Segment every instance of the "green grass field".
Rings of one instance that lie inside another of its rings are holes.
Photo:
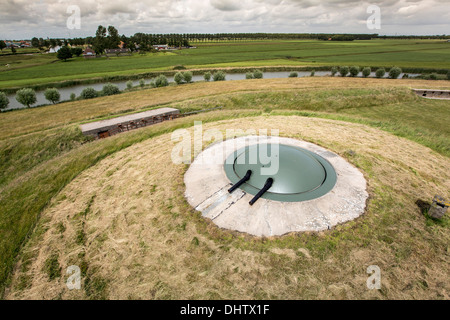
[[[67,62],[56,61],[55,54],[41,54],[30,56],[21,55],[13,56],[0,56],[0,88],[22,87],[63,81],[116,76],[124,76],[156,71],[172,70],[174,66],[183,65],[188,68],[214,68],[268,66],[306,66],[313,67],[339,65],[354,65],[389,68],[393,66],[397,66],[419,72],[437,69],[441,70],[450,69],[450,43],[444,41],[408,40],[373,40],[369,41],[340,42],[322,41],[285,41],[209,43],[196,44],[196,49],[182,50],[169,53],[149,53],[144,56],[138,54],[128,57],[99,58],[94,60],[86,60],[82,58],[75,58]],[[9,68],[4,66],[9,63]]]
[[[195,83],[187,85],[145,90],[84,101],[82,106],[75,102],[2,114],[0,125],[2,129],[0,144],[1,169],[0,180],[0,255],[2,259],[0,267],[0,286],[2,290],[10,285],[12,270],[19,255],[23,261],[35,259],[36,250],[31,256],[20,254],[23,246],[29,238],[36,240],[48,227],[40,222],[40,215],[71,181],[103,159],[141,142],[169,133],[178,128],[191,127],[195,119],[209,123],[220,123],[224,120],[242,118],[274,120],[278,117],[300,117],[332,119],[351,123],[362,124],[409,139],[429,148],[421,147],[426,154],[447,159],[450,153],[448,120],[450,116],[447,101],[422,99],[411,92],[409,88],[412,84],[427,86],[429,82],[421,80],[401,80],[310,78],[292,79],[250,80],[216,83]],[[404,213],[403,206],[412,207],[407,195],[395,193],[382,184],[374,192],[370,210],[373,214],[369,219],[323,237],[274,239],[263,243],[229,235],[225,232],[205,231],[200,218],[189,219],[189,209],[180,216],[204,231],[195,231],[194,235],[200,239],[209,238],[222,245],[259,251],[274,248],[294,248],[300,244],[305,245],[325,263],[327,257],[344,257],[343,247],[349,250],[374,241],[380,245],[377,250],[394,241],[398,264],[409,257],[415,229],[401,233],[390,231],[394,217],[400,218]],[[199,115],[161,124],[91,143],[80,133],[78,123],[109,115],[142,110],[161,105],[178,108],[184,112],[220,105],[224,106],[223,110]],[[439,224],[427,219],[427,228],[420,233],[433,252],[426,255],[412,255],[422,263],[443,263],[439,260],[448,238],[448,219]],[[368,152],[352,160],[378,182],[377,165],[385,160]],[[400,179],[402,171],[413,172],[429,186],[437,182],[430,172],[400,166],[399,176],[391,179]],[[401,288],[393,288],[383,295],[392,298],[401,297]],[[421,219],[416,217],[405,224],[421,228]],[[20,287],[19,291],[31,287],[31,281],[23,278]],[[292,291],[288,298],[303,298],[308,297]],[[447,81],[435,83],[446,89],[450,86]],[[390,161],[384,170],[398,163]],[[375,231],[367,232],[373,225],[377,226]],[[313,272],[323,272],[311,265]],[[420,189],[420,185],[414,181],[414,188]],[[421,154],[412,154],[420,161]],[[252,293],[253,298],[264,297]],[[30,268],[22,265],[24,272]],[[62,276],[56,272],[56,280]]]

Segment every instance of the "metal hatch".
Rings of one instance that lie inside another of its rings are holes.
[[[324,195],[332,190],[337,180],[337,176],[334,169],[328,161],[316,154],[307,150],[297,147],[279,144],[278,147],[278,152],[274,152],[273,159],[275,163],[278,163],[278,170],[271,174],[261,174],[261,169],[268,170],[273,163],[266,163],[262,163],[260,155],[272,157],[272,151],[276,151],[273,144],[257,144],[240,149],[229,156],[226,160],[224,166],[227,177],[235,185],[230,190],[231,193],[238,187],[250,194],[255,195],[255,198],[250,202],[251,206],[260,197],[271,200],[290,202],[297,202],[315,199]],[[263,159],[267,162],[269,159]]]

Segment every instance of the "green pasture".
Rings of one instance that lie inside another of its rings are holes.
[[[308,40],[310,41],[259,41],[237,42],[207,43],[194,43],[196,49],[187,49],[164,53],[148,53],[144,55],[135,53],[133,56],[102,58],[87,60],[81,57],[72,59],[67,62],[57,61],[55,54],[47,54],[0,56],[0,89],[29,86],[71,80],[78,80],[116,76],[123,76],[156,71],[173,70],[173,66],[182,65],[188,68],[246,67],[259,66],[328,66],[345,64],[388,68],[394,66],[427,72],[427,69],[450,69],[450,43],[442,41],[392,40],[381,40],[342,42],[320,41]]]

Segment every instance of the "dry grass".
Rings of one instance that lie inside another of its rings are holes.
[[[340,88],[344,89],[367,88],[405,87],[418,88],[450,88],[450,81],[402,80],[346,78],[339,79],[327,77],[307,78],[266,79],[255,81],[232,81],[204,83],[204,82],[180,86],[173,86],[162,88],[137,91],[114,96],[71,102],[48,106],[41,108],[29,109],[5,113],[0,115],[0,139],[55,127],[96,118],[107,115],[134,110],[139,110],[144,108],[196,98],[234,92],[257,91],[296,89],[302,90],[311,89],[333,89]]]
[[[449,298],[449,238],[448,226],[430,222],[414,203],[419,199],[429,201],[436,193],[448,198],[450,188],[449,159],[415,143],[363,125],[300,117],[264,116],[206,124],[203,129],[271,128],[280,129],[281,135],[314,142],[338,153],[360,168],[367,178],[371,197],[367,213],[357,220],[323,233],[292,235],[270,239],[258,239],[218,229],[189,208],[184,199],[183,175],[186,167],[172,164],[170,156],[173,145],[168,134],[134,145],[113,155],[87,170],[61,191],[44,212],[35,232],[23,250],[10,287],[6,292],[6,299],[83,299],[87,298],[132,299],[324,299],[394,299]],[[83,289],[70,291],[65,287],[66,276],[65,271],[69,265],[78,265],[83,271]],[[382,271],[382,291],[371,291],[366,288],[367,266],[379,265]],[[50,281],[58,271],[61,267],[61,276]]]

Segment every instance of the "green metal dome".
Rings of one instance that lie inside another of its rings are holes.
[[[246,147],[238,150],[228,157],[224,165],[226,174],[230,181],[235,184],[242,180],[246,180],[239,187],[250,194],[255,195],[265,187],[269,178],[271,179],[270,186],[267,190],[261,197],[272,200],[294,202],[310,200],[321,196],[329,192],[335,185],[337,178],[335,171],[329,162],[318,155],[302,148],[278,144],[278,151],[273,144],[259,144]],[[273,153],[272,163],[269,162]],[[245,175],[249,173],[249,177]]]

